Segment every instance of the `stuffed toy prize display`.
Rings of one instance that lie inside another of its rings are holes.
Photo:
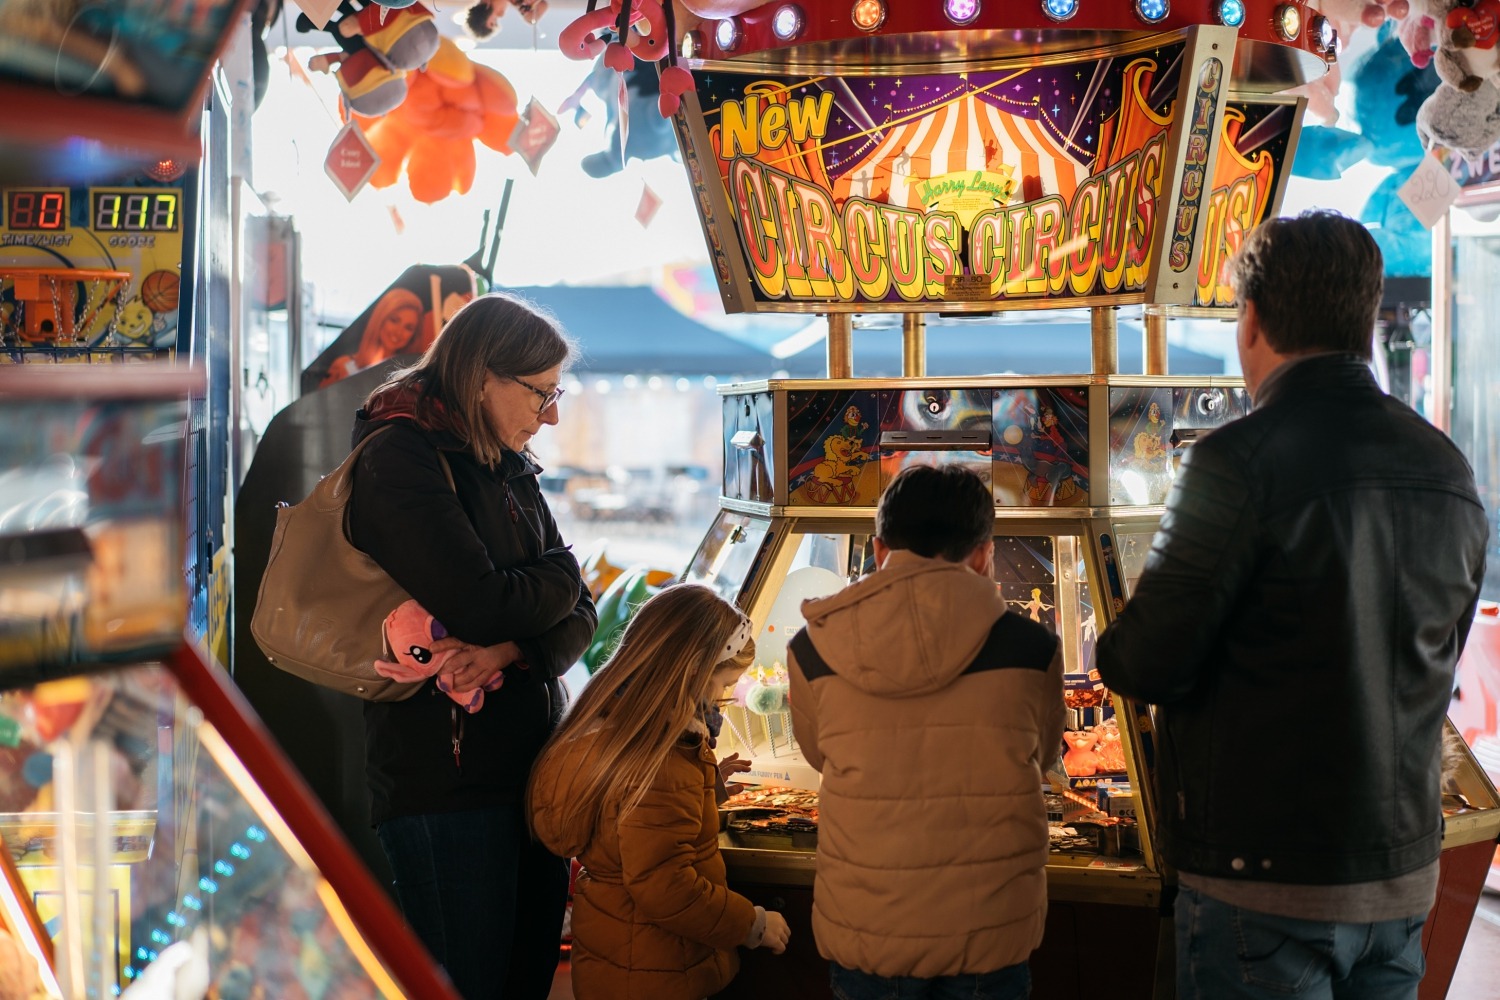
[[[1382,46],[1394,37],[1413,69],[1434,68],[1438,82],[1422,101],[1412,123],[1424,151],[1439,147],[1458,153],[1473,163],[1500,140],[1500,23],[1500,0],[1313,0],[1344,43],[1362,27],[1383,29]],[[1310,116],[1330,126],[1336,123],[1339,114],[1334,102],[1341,83],[1341,65],[1334,63],[1324,76],[1295,91],[1307,95]],[[1394,89],[1405,75],[1399,73],[1380,81],[1367,81],[1366,86],[1390,88],[1390,99],[1404,105],[1406,95]],[[1351,156],[1354,150],[1340,146],[1337,152]]]
[[[519,120],[516,91],[501,73],[471,61],[452,40],[440,36],[432,13],[420,3],[378,5],[346,0],[337,8],[341,16],[323,28],[339,46],[339,51],[320,53],[308,61],[309,69],[334,74],[339,84],[341,114],[356,122],[381,162],[369,182],[378,189],[392,186],[404,174],[413,197],[430,205],[455,192],[465,194],[472,186],[476,168],[475,141],[506,155],[512,152],[510,141]],[[298,31],[317,31],[305,14],[297,22]]]
[[[572,109],[579,125],[587,115],[582,106],[583,95],[592,92],[605,104],[607,117],[606,132],[608,148],[585,156],[580,164],[590,177],[600,178],[619,173],[630,159],[648,160],[678,154],[677,140],[670,119],[657,115],[660,87],[655,66],[639,63],[623,74],[626,97],[626,127],[623,151],[621,147],[621,117],[618,102],[619,76],[600,58],[589,75],[558,110],[559,114]]]
[[[1395,22],[1381,27],[1376,45],[1348,67],[1348,77],[1354,87],[1353,116],[1358,132],[1331,126],[1309,125],[1303,128],[1292,170],[1294,175],[1320,180],[1336,180],[1355,162],[1365,161],[1394,170],[1369,197],[1359,214],[1382,250],[1388,276],[1418,276],[1430,273],[1432,237],[1396,194],[1426,153],[1416,125],[1422,107],[1440,86],[1438,73],[1430,58],[1424,68],[1413,65]]]
[[[310,70],[333,73],[338,80],[343,101],[352,111],[367,115],[382,115],[398,107],[407,96],[407,74],[425,64],[439,49],[439,34],[432,13],[419,3],[359,5],[352,0],[343,0],[337,10],[340,19],[328,23],[324,29],[339,47],[340,52],[319,54],[309,61]],[[317,30],[308,15],[300,14],[295,25],[300,33]]]
[[[471,190],[476,168],[475,141],[506,155],[512,152],[510,140],[519,120],[516,91],[501,73],[470,60],[451,40],[443,39],[425,68],[408,73],[406,98],[393,110],[380,117],[368,117],[353,109],[353,117],[382,161],[369,183],[376,188],[390,187],[405,173],[412,196],[430,205],[455,192],[463,194]]]
[[[637,59],[647,63],[666,60],[667,67],[661,71],[657,107],[662,118],[673,116],[680,105],[680,96],[692,88],[693,80],[689,70],[677,65],[674,41],[676,26],[671,0],[664,5],[658,0],[613,0],[608,5],[588,10],[573,21],[559,34],[559,49],[570,59],[588,62],[601,56],[609,69],[624,73],[634,68]]]

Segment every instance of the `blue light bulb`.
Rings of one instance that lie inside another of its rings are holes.
[[[1244,23],[1246,15],[1244,0],[1220,0],[1217,9],[1217,17],[1221,24],[1229,27],[1238,28]]]
[[[1079,0],[1042,0],[1043,13],[1052,20],[1061,21],[1071,18],[1079,10]]]
[[[1135,0],[1135,11],[1142,20],[1149,24],[1155,24],[1165,19],[1171,10],[1169,0]]]

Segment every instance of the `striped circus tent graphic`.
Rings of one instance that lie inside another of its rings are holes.
[[[917,191],[919,183],[947,173],[984,170],[1013,175],[1019,200],[1029,200],[1055,193],[1070,203],[1077,186],[1090,174],[1087,166],[1070,155],[1036,118],[1012,113],[972,93],[965,93],[922,115],[889,127],[880,141],[856,165],[834,181],[833,190],[837,204],[854,197],[920,210]],[[1036,114],[1036,106],[1027,104],[1018,109]],[[1079,149],[1078,157],[1092,159],[1093,153]]]

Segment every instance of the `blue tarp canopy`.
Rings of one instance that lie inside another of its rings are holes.
[[[820,337],[786,358],[773,356],[772,346],[786,341],[795,327],[783,317],[772,317],[760,328],[753,320],[732,336],[680,314],[648,286],[595,287],[527,286],[508,289],[551,310],[582,346],[578,371],[629,374],[708,374],[724,377],[757,378],[783,372],[792,377],[820,377],[826,373],[825,346]],[[1090,370],[1090,332],[1088,322],[1060,322],[1038,312],[1032,320],[1011,318],[988,322],[951,322],[932,316],[927,329],[927,373],[934,376],[961,376],[1011,372],[1019,374],[1065,374]],[[869,319],[891,325],[875,328],[857,327],[854,334],[854,372],[863,378],[901,375],[902,341],[899,316],[885,315]],[[1224,369],[1220,358],[1172,345],[1168,362],[1171,374],[1221,374]],[[1139,372],[1143,361],[1140,328],[1122,321],[1119,332],[1119,368],[1125,372]]]

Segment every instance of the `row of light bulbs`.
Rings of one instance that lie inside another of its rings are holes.
[[[791,42],[801,35],[806,23],[804,12],[798,4],[788,3],[776,8],[771,21],[772,32],[781,42]],[[855,27],[867,32],[877,31],[885,23],[888,7],[887,0],[856,0],[850,13]],[[1288,43],[1297,40],[1303,28],[1301,9],[1294,4],[1286,2],[1277,8],[1273,23],[1278,34]],[[976,21],[981,11],[981,0],[943,0],[944,15],[955,25],[966,26]],[[732,17],[719,20],[715,27],[715,40],[721,52],[732,52],[742,43],[744,33],[739,20]],[[1320,51],[1327,57],[1333,55],[1337,46],[1337,33],[1326,17],[1319,15],[1311,19],[1309,30]],[[1140,21],[1155,26],[1170,15],[1170,0],[1132,0],[1133,8]],[[1244,24],[1247,13],[1245,0],[1218,0],[1215,10],[1216,19],[1226,27],[1238,28]],[[1082,0],[1040,0],[1044,15],[1060,23],[1072,18],[1080,8]]]

